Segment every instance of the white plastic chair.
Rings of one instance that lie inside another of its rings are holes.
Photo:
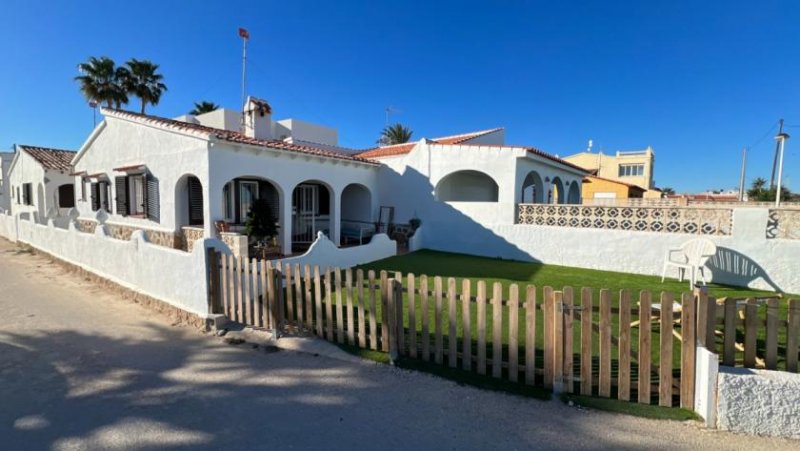
[[[716,254],[716,246],[712,241],[702,238],[697,238],[684,243],[679,249],[670,249],[666,252],[662,274],[662,283],[664,282],[666,275],[667,268],[671,266],[678,268],[680,282],[684,280],[686,270],[690,270],[690,289],[694,287],[696,283],[696,278],[698,271],[704,285],[708,284],[704,272],[704,266],[709,259]]]

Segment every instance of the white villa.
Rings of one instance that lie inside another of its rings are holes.
[[[113,236],[126,239],[135,229],[144,229],[151,241],[170,247],[188,247],[197,238],[218,236],[221,232],[241,232],[249,209],[256,198],[268,199],[279,227],[279,253],[289,255],[306,249],[321,231],[336,244],[360,243],[388,223],[406,224],[414,217],[424,222],[441,213],[442,208],[461,212],[465,224],[482,224],[500,221],[514,224],[517,202],[580,203],[580,184],[585,170],[534,148],[505,145],[503,128],[358,151],[338,147],[338,133],[334,129],[293,119],[272,121],[272,109],[266,101],[249,97],[243,113],[222,109],[201,115],[169,119],[103,108],[104,118],[71,161],[76,185],[78,222],[90,229],[98,220],[108,225]]]
[[[64,215],[75,206],[74,179],[71,175],[71,161],[77,153],[73,151],[22,145],[16,145],[13,157],[3,178],[3,192],[8,200],[8,210],[12,212],[31,215],[38,222],[45,222],[47,217]]]

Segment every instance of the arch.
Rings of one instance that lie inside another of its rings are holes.
[[[499,192],[499,188],[497,182],[491,177],[483,172],[472,170],[461,170],[449,174],[441,179],[434,190],[436,200],[447,202],[498,202]]]
[[[522,182],[520,203],[543,203],[546,190],[541,175],[536,171],[530,171]]]
[[[332,236],[333,228],[332,222],[335,202],[334,191],[330,185],[319,180],[310,179],[300,182],[294,188],[292,194],[292,216],[291,227],[293,251],[303,251],[316,240],[317,233],[321,231],[333,240],[336,238]]]
[[[561,204],[565,203],[566,193],[564,184],[560,177],[557,176],[553,178],[552,183],[553,187],[550,201],[549,203]]]
[[[341,193],[340,212],[341,210],[340,230],[342,243],[355,242],[362,244],[371,236],[374,231],[375,226],[373,221],[372,202],[372,195],[370,191],[366,186],[356,183],[351,183],[344,188]]]
[[[253,202],[257,199],[266,199],[276,220],[280,217],[281,207],[284,201],[284,196],[279,184],[264,177],[243,175],[234,178],[225,183],[222,188],[221,199],[223,216],[226,223],[236,226],[244,225]]]
[[[204,206],[203,189],[202,184],[198,177],[192,174],[185,174],[178,179],[175,188],[175,223],[178,228],[185,226],[202,226],[204,222],[205,211]]]
[[[567,202],[570,204],[581,204],[581,194],[579,185],[577,181],[572,181],[569,186],[567,197]]]

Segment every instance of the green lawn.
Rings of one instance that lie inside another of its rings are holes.
[[[607,288],[615,294],[621,289],[628,289],[635,293],[641,290],[648,290],[655,294],[664,291],[672,292],[677,296],[681,293],[689,290],[688,282],[677,282],[676,273],[670,274],[673,278],[661,283],[660,277],[541,264],[480,257],[469,255],[422,250],[401,256],[392,257],[362,266],[365,270],[371,269],[375,270],[400,271],[404,274],[411,273],[418,275],[426,274],[432,276],[453,277],[457,279],[460,288],[460,280],[464,278],[487,280],[487,284],[500,281],[506,289],[513,282],[521,285],[534,284],[539,287],[550,286],[558,290],[565,286],[572,286],[578,293],[581,288],[586,287],[596,289]],[[709,284],[709,295],[716,297],[749,297],[775,294],[767,291],[753,290],[746,288]]]

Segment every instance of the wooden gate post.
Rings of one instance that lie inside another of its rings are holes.
[[[219,313],[223,313],[220,278],[220,253],[213,248],[207,248],[206,251],[207,277],[207,281],[209,305],[209,313],[214,314]]]
[[[399,357],[398,346],[398,334],[397,319],[396,294],[397,290],[396,286],[397,282],[394,278],[386,280],[382,285],[382,289],[385,290],[386,306],[386,315],[383,317],[387,319],[386,325],[388,333],[388,350],[391,363],[394,364]]]

